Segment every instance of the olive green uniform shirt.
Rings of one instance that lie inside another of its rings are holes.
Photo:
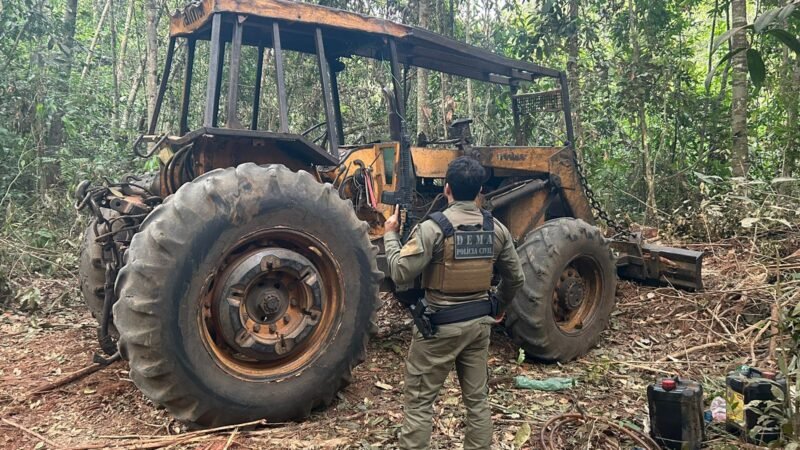
[[[423,272],[431,261],[443,259],[444,233],[433,220],[425,220],[413,229],[405,246],[401,246],[399,233],[388,231],[384,237],[385,251],[391,278],[399,286],[409,286]],[[509,304],[524,282],[524,277],[510,231],[495,218],[494,267],[501,280],[498,290],[501,307]],[[483,223],[483,216],[474,201],[454,201],[443,213],[453,224],[466,223]],[[436,309],[463,302],[487,299],[487,292],[453,295],[429,289],[426,293],[427,302]]]

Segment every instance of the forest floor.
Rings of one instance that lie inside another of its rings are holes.
[[[385,302],[380,312],[380,332],[370,343],[367,361],[355,370],[354,383],[342,391],[331,408],[316,413],[304,423],[263,424],[212,431],[191,431],[147,400],[128,378],[127,364],[120,361],[98,372],[39,396],[30,392],[90,364],[96,348],[95,323],[78,299],[77,280],[31,279],[45,296],[53,299],[50,309],[29,315],[7,310],[0,317],[0,448],[18,449],[61,448],[78,449],[113,448],[259,449],[264,448],[393,448],[396,444],[396,432],[401,421],[403,359],[410,339],[406,316],[393,302]],[[520,363],[514,346],[501,330],[493,333],[490,360],[492,375],[490,399],[493,413],[495,448],[538,448],[539,430],[549,418],[578,408],[636,429],[647,428],[646,387],[660,374],[679,374],[704,383],[706,403],[724,391],[724,374],[743,364],[770,367],[768,329],[772,296],[770,266],[756,261],[749,249],[736,241],[691,246],[707,252],[704,267],[705,292],[689,293],[668,288],[645,287],[622,281],[618,284],[617,309],[598,346],[582,358],[566,364]],[[451,374],[436,404],[432,448],[453,449],[462,447],[464,412],[455,375]],[[576,378],[578,387],[554,393],[516,389],[509,378],[517,374],[539,379],[556,376]],[[708,430],[708,448],[746,448],[713,424]],[[579,429],[559,446],[570,449],[581,438]]]

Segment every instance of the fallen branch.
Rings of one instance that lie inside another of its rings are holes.
[[[666,356],[656,361],[659,362],[675,361],[680,357],[687,356],[698,351],[713,348],[731,345],[731,342],[727,341],[717,341],[695,346]],[[753,330],[763,325],[764,321],[762,320],[737,333],[733,337],[734,340],[747,334]]]
[[[770,319],[771,323],[769,328],[771,333],[768,350],[768,360],[772,362],[776,361],[776,352],[778,344],[778,337],[780,334],[778,329],[778,325],[780,321],[780,316],[781,302],[779,298],[776,298],[772,305]]]
[[[679,357],[686,356],[697,351],[724,346],[730,345],[731,343],[727,341],[717,341],[695,346],[672,354],[658,360],[658,362],[673,361],[677,360]]]
[[[36,432],[5,418],[1,418],[2,422],[6,423],[6,424],[18,429],[23,432],[36,438],[43,442],[50,447],[55,449],[59,448],[56,444],[40,434]]]
[[[29,397],[42,394],[76,381],[109,366],[115,362],[121,360],[119,353],[117,353],[109,359],[110,362],[106,364],[95,363],[89,366],[85,367],[62,378],[53,382],[37,388],[26,395]]]
[[[665,375],[669,373],[678,373],[674,370],[668,370],[660,369],[652,367],[629,363],[624,361],[616,361],[613,363],[636,369],[661,375]]]
[[[755,354],[755,346],[758,342],[762,336],[765,331],[770,328],[769,323],[768,325],[763,326],[752,340],[750,340],[750,349],[751,359],[750,366],[757,366],[757,360]]]
[[[228,450],[228,449],[233,442],[239,430],[239,428],[238,427],[233,430],[233,431],[227,441],[222,450]]]
[[[230,430],[237,430],[241,428],[258,425],[275,425],[269,424],[263,419],[253,421],[201,430],[170,436],[149,437],[142,439],[135,436],[126,436],[121,438],[137,439],[136,442],[96,443],[85,443],[74,447],[70,447],[69,450],[89,450],[101,448],[123,448],[130,449],[132,448],[141,450],[159,448],[166,446],[197,442],[207,438],[214,437],[213,433]],[[112,439],[115,437],[106,437]]]

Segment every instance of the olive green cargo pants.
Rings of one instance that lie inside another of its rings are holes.
[[[425,449],[429,448],[432,426],[433,404],[446,378],[455,364],[464,403],[467,409],[464,449],[489,449],[492,441],[492,431],[491,414],[488,402],[487,367],[490,332],[492,320],[486,317],[465,322],[439,326],[435,337],[425,340],[415,327],[406,363],[404,420],[401,428],[398,445],[402,449]]]

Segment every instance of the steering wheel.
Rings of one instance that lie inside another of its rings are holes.
[[[310,135],[316,130],[326,125],[327,125],[327,121],[323,121],[312,126],[301,133],[301,135],[310,139],[312,143],[325,147],[328,137],[327,129],[323,129],[323,132],[315,137],[309,138]]]

